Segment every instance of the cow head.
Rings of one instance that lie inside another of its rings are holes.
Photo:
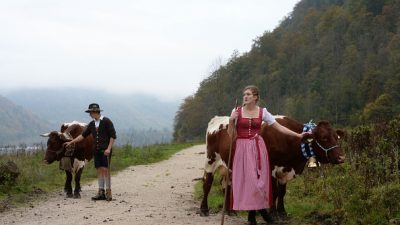
[[[52,132],[40,135],[43,137],[48,137],[47,146],[47,147],[44,159],[45,163],[50,164],[57,160],[58,161],[61,159],[64,148],[63,144],[68,141],[72,140],[71,134],[67,133],[63,133],[55,131],[52,131]]]
[[[320,121],[314,129],[313,129],[312,133],[313,141],[312,139],[313,145],[317,159],[322,163],[326,163],[339,164],[344,162],[345,158],[341,147],[339,144],[339,140],[344,137],[344,131],[337,129],[333,129],[328,121]]]

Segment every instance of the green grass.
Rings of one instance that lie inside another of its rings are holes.
[[[221,178],[218,174],[215,174],[214,179],[213,185],[209,194],[208,199],[208,204],[210,209],[210,213],[216,213],[220,211],[222,209],[223,205],[223,200],[224,194],[222,189],[222,185],[220,184]],[[203,181],[200,181],[195,184],[194,189],[195,189],[194,194],[194,198],[197,200],[201,201],[203,197],[203,191],[202,187],[203,185]]]
[[[56,190],[63,190],[65,179],[65,172],[60,170],[58,161],[49,165],[43,164],[44,151],[40,151],[31,155],[0,155],[0,163],[10,160],[17,164],[20,171],[20,175],[17,179],[15,183],[11,183],[7,182],[0,186],[0,212],[2,209],[2,205],[12,205],[17,206],[29,202],[39,195]],[[157,145],[139,148],[133,148],[130,146],[126,146],[114,148],[111,169],[112,173],[115,173],[133,165],[140,165],[149,164],[165,160],[177,152],[181,150],[194,145],[193,143],[188,143],[180,144],[169,144]],[[93,161],[89,161],[86,165],[83,173],[81,182],[86,183],[96,178],[96,172],[94,168]]]
[[[287,186],[287,192],[285,198],[285,207],[288,214],[288,220],[278,222],[278,224],[291,224],[295,225],[306,224],[347,224],[351,225],[366,224],[400,224],[400,183],[394,181],[385,185],[373,187],[366,195],[363,191],[363,187],[360,182],[364,179],[355,177],[350,173],[351,169],[347,163],[343,165],[329,165],[313,169],[306,168],[302,175],[289,182]],[[209,202],[210,212],[217,213],[222,209],[223,195],[219,181],[221,178],[217,175],[208,198]],[[200,201],[203,196],[202,185],[202,181],[198,181],[195,185],[194,195],[195,199]],[[238,215],[245,217],[243,212]]]
[[[285,207],[288,214],[288,219],[284,221],[278,221],[278,224],[291,224],[295,225],[306,224],[318,224],[323,221],[323,224],[335,224],[336,220],[336,211],[333,204],[327,200],[330,198],[325,194],[324,185],[325,179],[319,178],[320,174],[320,171],[307,171],[307,167],[304,174],[289,182],[287,186],[287,191],[285,197]],[[210,211],[212,213],[218,213],[222,209],[223,199],[223,194],[220,183],[220,176],[216,174],[211,191],[210,192],[208,200]],[[202,186],[203,182],[199,181],[195,185],[194,195],[195,199],[201,201],[203,194]],[[239,213],[239,216],[245,217],[247,214],[243,213]]]
[[[321,221],[328,222],[330,219],[330,214],[335,210],[332,204],[326,201],[319,195],[314,194],[313,186],[319,181],[316,179],[310,179],[310,177],[305,170],[305,175],[297,177],[292,181],[287,184],[287,191],[285,197],[285,207],[289,217],[288,223],[293,224],[311,224],[316,223]]]

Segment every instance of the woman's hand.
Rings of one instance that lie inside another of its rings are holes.
[[[309,143],[313,141],[314,137],[314,135],[312,133],[308,132],[304,132],[300,134],[301,142],[305,143]]]
[[[230,118],[228,119],[233,122],[234,121],[238,118],[239,115],[238,110],[234,110],[231,114]]]

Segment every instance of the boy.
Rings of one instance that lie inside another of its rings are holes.
[[[86,129],[83,133],[71,141],[66,143],[67,146],[75,143],[79,142],[90,135],[92,135],[94,139],[94,162],[97,172],[99,189],[97,194],[91,200],[105,200],[110,201],[112,200],[111,187],[111,178],[109,172],[109,167],[111,160],[112,151],[112,147],[116,138],[116,132],[113,125],[112,121],[108,118],[101,115],[101,111],[99,105],[96,103],[92,103],[85,112],[89,113],[90,117],[93,119],[88,125]]]

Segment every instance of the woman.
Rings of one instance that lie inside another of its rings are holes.
[[[273,223],[273,219],[266,209],[272,207],[272,197],[271,174],[267,149],[263,139],[259,135],[261,125],[263,121],[280,132],[297,137],[300,139],[304,136],[294,132],[276,122],[274,117],[264,108],[259,107],[257,104],[260,98],[258,88],[252,85],[244,88],[243,93],[243,106],[233,110],[229,120],[228,132],[230,136],[236,135],[236,147],[233,160],[232,175],[232,206],[233,210],[244,210],[248,211],[248,224],[252,225],[256,225],[256,209],[260,212],[263,218],[266,222]]]

